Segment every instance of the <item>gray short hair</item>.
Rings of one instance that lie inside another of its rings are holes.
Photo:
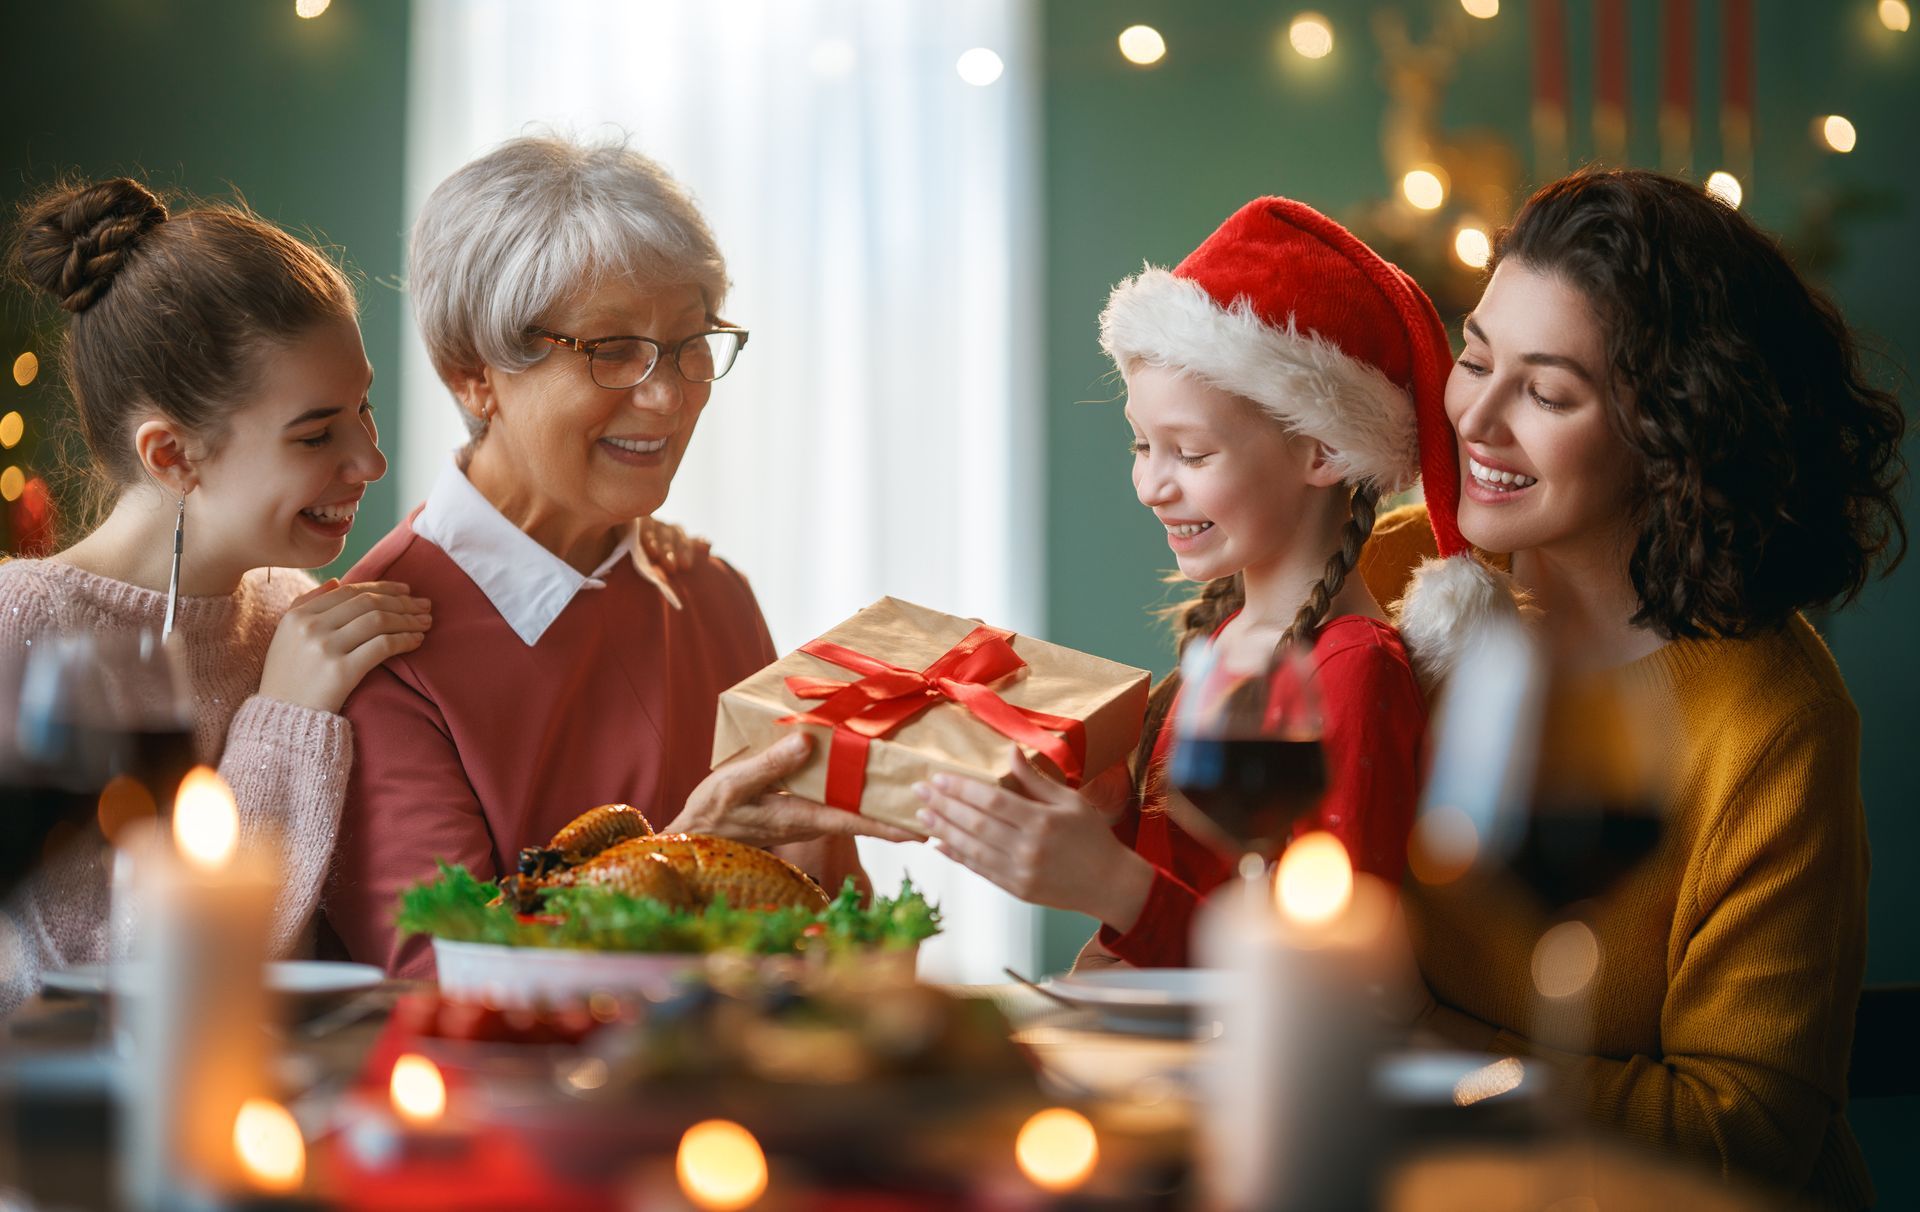
[[[433,191],[413,226],[408,263],[408,288],[415,316],[432,362],[444,380],[454,371],[488,365],[517,372],[539,362],[552,347],[527,341],[522,331],[565,296],[602,277],[631,275],[663,285],[697,285],[716,314],[728,288],[724,262],[710,230],[689,194],[655,162],[628,147],[624,139],[588,144],[555,135],[512,139],[454,172]]]

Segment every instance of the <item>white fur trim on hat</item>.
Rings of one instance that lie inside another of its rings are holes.
[[[1136,360],[1191,371],[1226,391],[1251,399],[1294,430],[1327,446],[1333,466],[1349,482],[1369,482],[1385,494],[1409,487],[1419,475],[1417,417],[1410,394],[1370,364],[1350,357],[1329,340],[1298,331],[1291,318],[1283,329],[1263,322],[1244,298],[1225,310],[1198,284],[1163,269],[1149,267],[1115,288],[1100,319],[1102,347],[1123,372]]]
[[[1416,569],[1395,612],[1395,622],[1423,687],[1431,693],[1457,664],[1482,628],[1495,621],[1520,619],[1524,595],[1507,574],[1489,566],[1468,553],[1447,558],[1426,560]]]

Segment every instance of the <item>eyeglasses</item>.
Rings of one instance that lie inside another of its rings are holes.
[[[532,326],[524,330],[527,335],[587,356],[591,379],[599,386],[611,390],[628,390],[647,380],[663,357],[671,357],[683,380],[690,382],[713,382],[728,373],[749,336],[747,329],[723,327],[696,334],[667,346],[649,337],[620,335],[585,340]]]

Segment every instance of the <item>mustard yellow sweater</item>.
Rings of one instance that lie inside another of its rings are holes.
[[[1599,904],[1591,919],[1604,958],[1593,988],[1593,1055],[1553,1058],[1578,1067],[1594,1119],[1633,1138],[1799,1195],[1819,1207],[1862,1208],[1874,1200],[1866,1168],[1845,1116],[1847,1066],[1865,961],[1868,848],[1858,781],[1859,721],[1835,662],[1814,630],[1798,615],[1784,629],[1745,640],[1675,640],[1626,671],[1658,694],[1673,714],[1669,757],[1678,776],[1665,838],[1659,851]],[[1524,1035],[1532,1010],[1531,958],[1537,924],[1482,896],[1410,882],[1406,900],[1415,950],[1438,1007],[1425,1025],[1466,1048],[1540,1055]],[[1378,601],[1397,602],[1416,563],[1435,552],[1423,505],[1383,516],[1360,567]]]

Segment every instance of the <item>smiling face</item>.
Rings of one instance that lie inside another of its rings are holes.
[[[1605,332],[1584,295],[1561,279],[1512,260],[1501,263],[1464,328],[1465,346],[1448,379],[1445,409],[1458,437],[1461,483],[1458,523],[1463,537],[1482,550],[1505,553],[1619,542],[1631,510],[1634,454],[1611,425]]]
[[[262,354],[248,403],[233,412],[211,452],[193,463],[197,484],[187,503],[199,560],[232,567],[237,572],[269,566],[315,568],[339,558],[367,484],[384,476],[388,464],[379,449],[369,396],[373,377],[356,322],[342,319],[325,321],[291,339],[268,347]]]
[[[1300,520],[1319,502],[1307,475],[1318,449],[1310,440],[1289,436],[1281,425],[1249,401],[1173,369],[1139,363],[1128,371],[1126,416],[1133,431],[1133,480],[1138,498],[1162,524],[1182,575],[1200,583],[1271,563],[1287,556],[1301,534]]]
[[[538,364],[517,373],[487,367],[462,397],[492,413],[469,472],[476,486],[532,535],[558,551],[583,533],[604,532],[655,512],[663,503],[712,388],[710,383],[685,381],[671,357],[663,355],[646,380],[627,390],[609,390],[593,382],[587,356],[556,345]],[[587,340],[616,335],[646,336],[669,349],[678,341],[709,328],[711,321],[702,292],[694,286],[648,286],[617,278],[577,293],[535,321],[540,328]]]

